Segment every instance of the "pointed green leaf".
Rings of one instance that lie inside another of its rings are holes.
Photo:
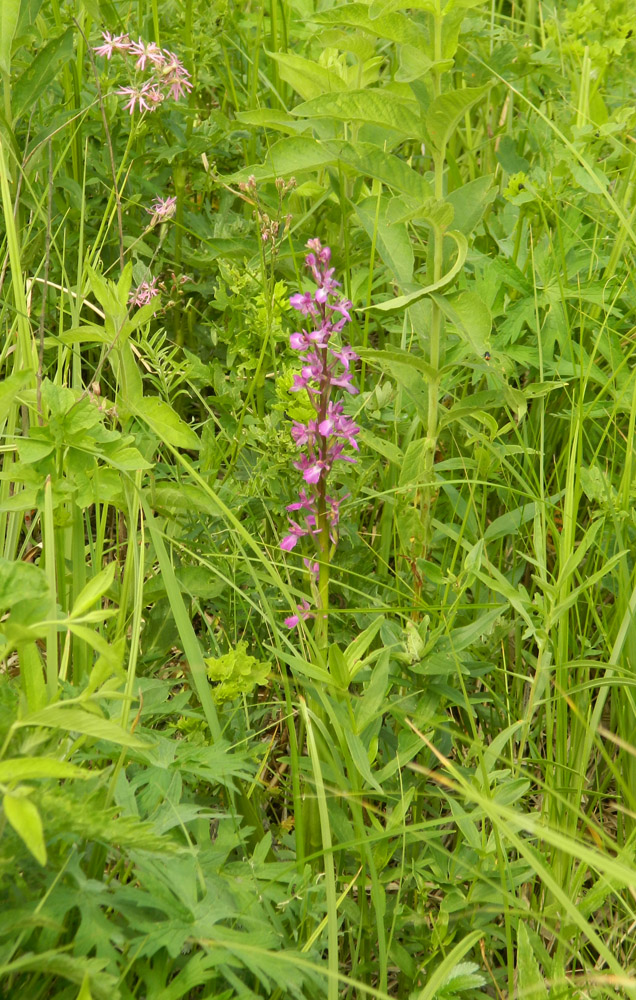
[[[40,711],[29,714],[14,723],[15,727],[39,726],[71,732],[76,732],[123,746],[134,747],[147,747],[146,741],[132,735],[118,725],[98,715],[93,714],[75,705],[66,706],[60,704],[48,706]]]
[[[387,90],[357,90],[346,93],[326,94],[297,106],[291,112],[298,117],[321,118],[329,118],[345,121],[354,121],[378,125],[395,130],[406,138],[420,138],[422,134],[422,127],[416,106],[410,101],[404,101]]]
[[[407,43],[414,45],[419,36],[425,42],[425,36],[420,27],[414,23],[412,19],[405,14],[392,11],[381,13],[374,17],[370,16],[370,10],[367,3],[350,3],[343,6],[337,6],[327,10],[318,12],[312,16],[312,20],[320,24],[341,28],[345,26],[366,31],[382,38],[403,44]]]
[[[103,596],[113,583],[115,571],[115,563],[111,562],[106,567],[93,577],[89,581],[77,597],[73,606],[71,617],[79,617],[87,611]]]
[[[278,63],[280,77],[291,86],[306,102],[325,93],[347,91],[347,84],[338,74],[326,68],[311,60],[290,52],[267,52],[268,56]]]
[[[12,45],[18,22],[21,4],[19,0],[3,0],[0,3],[0,72],[8,76],[10,72],[11,62],[11,55]]]
[[[25,796],[6,794],[3,799],[3,808],[7,819],[16,832],[21,838],[28,849],[42,867],[46,864],[47,856],[41,819],[36,806]]]
[[[488,87],[458,89],[442,94],[432,101],[425,114],[425,125],[430,139],[437,150],[443,151],[454,132],[457,126],[468,110],[486,94]]]
[[[73,41],[74,33],[72,28],[68,28],[61,36],[50,41],[37,55],[18,79],[13,88],[12,97],[12,110],[15,118],[30,110],[38,99],[55,78],[60,69],[73,55]],[[2,0],[0,6],[2,10],[8,2],[10,7],[13,0]],[[0,26],[0,37],[3,30]]]
[[[284,177],[302,173],[303,171],[320,169],[336,161],[335,149],[309,136],[294,136],[281,139],[270,148],[263,164],[243,168],[227,178],[229,183],[237,183],[253,174],[258,182],[277,177]]]
[[[517,934],[517,987],[519,996],[527,1000],[548,1000],[548,992],[531,944],[529,936],[524,922],[520,920],[518,925]]]
[[[138,417],[148,425],[153,432],[162,440],[178,448],[196,450],[200,449],[200,439],[190,426],[183,421],[170,406],[167,402],[156,397],[140,397],[135,404],[134,411]]]
[[[21,371],[15,372],[4,379],[0,385],[0,427],[2,426],[8,415],[15,399],[17,395],[34,377],[34,370],[25,369]]]
[[[93,777],[97,772],[93,770],[89,771],[65,761],[44,757],[22,757],[18,758],[6,759],[0,762],[0,782],[7,783],[16,780],[24,780],[44,778],[54,778],[58,779],[73,778],[87,779]]]
[[[446,235],[452,238],[457,245],[458,251],[457,259],[452,267],[439,281],[427,286],[418,289],[408,294],[371,305],[368,309],[389,313],[400,311],[418,301],[427,295],[440,290],[453,281],[463,266],[466,257],[468,246],[466,238],[461,232],[449,231]]]
[[[377,197],[369,196],[355,206],[356,213],[370,240],[375,236],[377,249],[383,261],[389,269],[396,282],[402,287],[413,279],[414,257],[411,241],[405,224],[391,220],[391,211],[404,203],[398,199],[380,198],[379,206]]]
[[[492,319],[489,309],[477,293],[470,291],[465,291],[456,295],[450,296],[432,295],[433,299],[451,322],[463,340],[467,342],[478,356],[482,356],[489,346],[489,340],[492,327]]]

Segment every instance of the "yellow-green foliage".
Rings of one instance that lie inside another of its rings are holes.
[[[232,700],[243,694],[249,694],[256,685],[265,685],[270,672],[270,665],[259,661],[254,657],[247,653],[247,644],[242,640],[235,648],[219,658],[206,658],[207,675],[209,680],[213,682],[212,695],[217,704]]]

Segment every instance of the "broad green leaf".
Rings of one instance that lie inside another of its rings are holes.
[[[115,571],[115,562],[111,562],[91,579],[81,591],[77,597],[73,606],[71,614],[72,618],[79,617],[91,608],[107,591],[113,583]]]
[[[6,794],[3,799],[3,807],[6,818],[39,864],[43,866],[46,865],[47,855],[41,818],[37,808],[27,797],[10,794]]]
[[[287,112],[280,109],[260,108],[236,113],[236,120],[242,124],[255,126],[261,128],[268,127],[274,130],[285,132],[292,134],[308,130],[308,123],[300,121]]]
[[[447,195],[446,200],[454,208],[453,226],[467,236],[471,234],[479,223],[487,207],[497,197],[497,190],[493,185],[493,175],[485,175],[467,183]]]
[[[372,772],[367,752],[360,737],[350,729],[346,727],[345,732],[346,741],[353,762],[361,777],[363,778],[367,785],[384,794],[382,787]]]
[[[1,0],[0,5],[0,72],[8,76],[10,74],[12,45],[16,30],[20,13],[20,9],[21,5],[20,0]]]
[[[354,121],[380,125],[394,130],[406,138],[420,138],[423,131],[416,106],[412,102],[403,100],[386,90],[372,89],[374,90],[357,90],[346,93],[327,94],[295,107],[292,113],[298,117],[321,118],[329,118],[344,121]]]
[[[53,778],[57,779],[74,778],[86,779],[93,777],[97,772],[93,770],[89,771],[65,761],[44,757],[18,757],[4,760],[0,762],[0,782],[7,783],[16,780],[24,780],[46,778]]]
[[[425,52],[420,48],[410,44],[401,44],[399,52],[399,65],[395,75],[395,80],[398,82],[409,83],[420,78],[430,72],[431,68],[435,65]]]
[[[367,725],[373,721],[386,704],[391,685],[390,676],[390,651],[385,649],[374,666],[368,683],[361,698],[357,699],[355,705],[355,716],[357,733],[361,734]]]
[[[368,360],[379,365],[390,373],[393,365],[400,365],[412,368],[424,376],[426,381],[435,382],[439,374],[423,359],[406,351],[396,349],[392,351],[359,348],[358,352],[361,358]]]
[[[40,711],[27,715],[23,718],[14,722],[14,727],[39,726],[71,732],[77,732],[98,739],[102,739],[121,746],[141,748],[148,746],[145,741],[131,734],[118,725],[98,715],[93,714],[75,705],[66,706],[62,704],[48,706]]]
[[[364,655],[380,630],[385,621],[383,615],[378,615],[372,623],[363,632],[359,633],[345,649],[344,654],[350,678],[353,680],[359,670],[363,667],[365,662]]]
[[[483,5],[487,0],[448,0],[444,9],[444,14],[446,15],[455,11],[465,11]]]
[[[320,169],[336,161],[336,155],[333,148],[313,138],[306,136],[294,136],[281,139],[271,147],[263,164],[252,167],[246,167],[229,176],[227,181],[234,184],[246,179],[252,174],[259,181],[298,174],[308,170]]]
[[[430,184],[401,158],[393,154],[385,152],[372,144],[359,142],[354,143],[332,141],[324,144],[326,148],[334,150],[338,160],[344,164],[354,167],[364,176],[376,178],[389,187],[408,195],[419,201],[429,198],[432,192]]]
[[[61,36],[50,41],[37,55],[18,79],[13,88],[12,97],[12,110],[15,118],[30,110],[41,95],[55,78],[60,69],[73,55],[73,44],[74,32],[72,28],[68,28]],[[12,0],[2,0],[0,7],[4,8],[5,4]]]
[[[487,93],[489,87],[454,89],[435,98],[430,104],[425,114],[425,126],[430,139],[438,151],[444,151],[457,126],[469,109]]]
[[[42,569],[30,563],[19,561],[14,562],[0,557],[0,614],[3,614],[19,602],[36,598],[48,599],[48,584],[45,574]]]
[[[368,4],[362,3],[350,3],[334,7],[329,10],[321,11],[312,16],[312,20],[320,24],[337,27],[349,27],[363,30],[385,39],[404,44],[415,45],[419,36],[424,44],[426,37],[421,28],[412,21],[407,15],[393,11],[386,14],[379,13],[377,17],[371,17]]]
[[[347,91],[347,84],[338,74],[326,68],[311,60],[290,52],[267,52],[268,56],[277,62],[279,69],[279,75],[285,82],[289,83],[304,100],[308,101],[325,93]]]
[[[372,0],[369,9],[369,16],[371,21],[391,15],[395,12],[409,8],[415,10],[419,10],[434,14],[437,10],[439,0],[411,0]]]
[[[440,290],[450,284],[461,270],[466,257],[468,246],[465,236],[461,232],[450,231],[446,235],[454,240],[458,249],[457,259],[452,267],[439,281],[427,286],[422,287],[411,293],[371,305],[368,309],[389,313],[400,311],[418,301],[427,295]]]
[[[60,335],[59,339],[63,344],[68,345],[87,343],[111,343],[112,337],[108,334],[103,326],[98,326],[94,324],[89,324],[78,327],[71,328]]]
[[[425,438],[420,438],[410,442],[404,455],[403,463],[400,471],[399,482],[399,486],[408,486],[422,483],[424,481],[426,448],[427,443]]]
[[[370,196],[355,206],[356,213],[370,240],[376,239],[376,246],[383,261],[389,269],[393,277],[402,287],[413,279],[414,257],[411,241],[405,223],[391,221],[391,211],[396,205],[403,206],[403,202],[398,199],[380,198]]]
[[[517,931],[517,988],[519,996],[527,1000],[548,1000],[548,991],[533,950],[527,930],[523,920],[519,920]]]
[[[117,401],[119,406],[124,412],[119,416],[126,416],[131,412],[135,412],[135,408],[139,401],[143,399],[143,382],[136,361],[129,343],[124,343],[109,352],[109,360],[118,384]]]
[[[414,404],[421,419],[425,422],[427,418],[428,408],[428,399],[425,385],[426,381],[435,381],[435,374],[432,368],[422,359],[400,351],[376,351],[369,349],[359,349],[358,352],[363,358],[379,365],[394,379],[402,386]]]
[[[135,414],[150,427],[153,432],[162,440],[175,447],[198,451],[200,447],[200,439],[190,426],[183,421],[167,402],[156,397],[141,397],[135,403],[134,410]]]
[[[521,525],[528,522],[534,517],[536,509],[536,504],[532,502],[508,511],[491,522],[486,529],[484,536],[486,541],[494,540],[509,535],[513,536],[516,535]]]
[[[38,14],[43,4],[43,0],[22,0],[20,7],[20,12],[18,24],[16,32],[16,38],[23,34],[33,25]]]
[[[403,463],[403,453],[397,445],[361,427],[358,439],[366,447],[376,451],[391,462],[399,466]]]
[[[489,346],[489,340],[492,327],[492,319],[489,309],[477,293],[470,291],[464,291],[452,296],[432,295],[434,300],[453,325],[462,338],[468,343],[475,353],[482,357]]]
[[[150,321],[161,305],[161,300],[160,296],[154,296],[151,301],[137,308],[131,318],[126,321],[124,330],[122,336],[128,337],[133,332]]]
[[[21,390],[33,380],[35,372],[31,370],[26,369],[18,372],[15,372],[4,379],[0,385],[0,428],[4,424],[16,397]]]

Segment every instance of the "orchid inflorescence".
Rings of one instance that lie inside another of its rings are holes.
[[[350,321],[352,303],[338,294],[339,283],[333,279],[334,268],[330,267],[331,251],[316,238],[307,242],[308,253],[304,261],[317,287],[315,291],[299,292],[290,297],[290,304],[306,318],[308,328],[290,335],[290,346],[301,353],[303,364],[300,374],[296,374],[290,392],[306,390],[317,415],[305,424],[294,421],[291,432],[293,440],[303,451],[294,465],[302,474],[305,485],[299,490],[299,499],[286,507],[297,519],[290,518],[289,530],[280,543],[281,549],[290,552],[302,537],[312,536],[323,560],[328,561],[330,546],[336,543],[342,498],[338,499],[327,493],[327,481],[335,461],[355,462],[355,458],[343,453],[347,444],[358,450],[356,438],[360,428],[345,414],[342,402],[332,400],[333,389],[340,389],[353,395],[358,391],[352,384],[353,373],[351,365],[358,357],[349,345],[332,346],[332,336],[341,333],[346,323]],[[296,614],[284,620],[287,627],[295,627],[300,620],[315,617],[307,601],[303,601]],[[320,572],[320,563],[305,559],[304,564],[315,582]]]
[[[176,54],[166,49],[162,49],[154,42],[144,43],[141,38],[136,42],[131,41],[128,34],[113,36],[108,32],[102,32],[103,44],[94,48],[95,53],[110,60],[115,52],[133,56],[135,60],[135,69],[141,72],[150,71],[151,75],[149,79],[138,85],[120,88],[116,93],[127,98],[126,108],[132,116],[136,106],[141,111],[154,111],[164,99],[171,96],[175,101],[186,96],[193,86],[189,79],[190,75],[178,58]]]

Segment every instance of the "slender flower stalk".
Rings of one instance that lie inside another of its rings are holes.
[[[296,627],[301,619],[316,618],[319,646],[326,645],[326,615],[329,603],[329,561],[336,543],[342,498],[338,499],[327,492],[327,482],[336,461],[355,462],[355,458],[344,451],[347,446],[358,450],[356,438],[360,428],[344,412],[343,403],[332,398],[336,388],[353,395],[358,391],[352,384],[353,372],[351,365],[358,357],[349,345],[333,343],[349,320],[352,303],[338,295],[339,283],[334,280],[330,249],[314,238],[308,242],[305,263],[316,286],[315,291],[299,292],[291,296],[290,303],[305,319],[307,328],[290,335],[290,346],[300,353],[302,365],[300,373],[295,375],[290,392],[306,390],[315,411],[315,417],[304,424],[294,421],[291,432],[294,441],[302,451],[294,466],[302,475],[305,485],[299,490],[299,499],[286,508],[290,513],[289,530],[280,543],[282,551],[291,552],[303,537],[312,537],[319,556],[319,561],[304,560],[316,597],[316,613],[305,599],[297,609],[298,613],[284,620],[288,627]]]

